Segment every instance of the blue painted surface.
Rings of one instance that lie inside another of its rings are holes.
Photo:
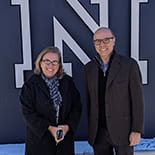
[[[0,155],[24,155],[25,145],[24,143],[20,144],[6,144],[0,145]],[[140,144],[137,145],[134,150],[136,152],[140,152],[144,153],[151,152],[155,153],[155,138],[151,139],[141,139],[141,140]],[[93,153],[93,149],[92,148],[88,143],[87,141],[76,141],[75,144],[75,154],[83,154],[85,153],[90,154],[88,153],[92,154]]]
[[[21,23],[20,5],[11,5],[11,0],[0,0],[0,19],[1,23],[0,28],[0,54],[1,58],[0,63],[0,120],[1,124],[0,131],[0,143],[24,143],[25,139],[25,126],[23,118],[20,111],[19,98],[20,89],[15,88],[15,64],[23,64]],[[34,63],[37,56],[40,51],[47,46],[54,45],[54,33],[53,16],[59,21],[62,26],[75,41],[83,50],[88,57],[91,58],[95,55],[95,50],[92,41],[93,33],[67,2],[66,0],[35,0],[31,1],[29,0],[30,14],[31,43],[32,51],[32,65],[34,69]],[[143,85],[145,104],[145,132],[143,136],[145,138],[151,138],[155,136],[155,103],[154,105],[155,97],[154,93],[155,87],[155,73],[154,69],[155,63],[154,59],[155,57],[154,46],[155,22],[154,18],[155,12],[155,0],[148,0],[148,3],[140,3],[140,38],[139,43],[140,47],[140,60],[148,60],[148,85]],[[131,13],[131,0],[109,0],[109,26],[113,31],[116,37],[116,45],[115,49],[121,54],[127,56],[131,55]],[[80,92],[83,108],[82,116],[79,127],[76,133],[75,138],[79,140],[87,140],[87,129],[86,106],[86,100],[84,86],[84,80],[83,65],[67,44],[63,42],[64,62],[72,62],[73,75],[76,85]],[[90,4],[90,0],[78,0],[80,3],[94,20],[99,25],[99,6],[96,4]],[[28,78],[32,71],[25,71],[24,74],[25,80]]]

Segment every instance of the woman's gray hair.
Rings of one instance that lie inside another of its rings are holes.
[[[58,75],[58,79],[62,79],[65,74],[63,67],[62,62],[61,54],[59,48],[52,46],[50,46],[42,50],[40,54],[38,56],[36,60],[35,65],[34,74],[40,75],[42,73],[42,69],[41,68],[40,63],[42,60],[43,56],[47,53],[54,53],[58,55],[59,61],[59,65],[60,63],[59,69],[57,73]]]

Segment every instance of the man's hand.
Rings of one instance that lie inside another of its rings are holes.
[[[130,146],[134,146],[140,143],[141,135],[140,133],[136,132],[131,132],[130,137],[129,135]]]

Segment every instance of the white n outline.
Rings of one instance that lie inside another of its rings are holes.
[[[63,57],[63,42],[64,40],[66,44],[70,47],[73,52],[79,59],[83,64],[85,64],[90,61],[90,60],[83,50],[80,47],[72,38],[68,33],[61,25],[55,17],[53,17],[54,25],[54,38],[55,44],[54,42],[55,46],[56,46],[60,48],[62,59]],[[63,63],[64,68],[67,73],[72,76],[72,70],[71,63]]]
[[[78,1],[79,0],[66,0],[74,10],[80,17],[88,27],[93,33],[100,27],[107,27],[109,26],[108,15],[108,0],[91,0],[91,4],[99,4],[99,13],[100,11],[99,15],[100,17],[99,25],[96,23],[88,13]]]
[[[24,70],[32,70],[32,63],[31,52],[31,48],[30,31],[30,27],[29,10],[29,0],[11,0],[13,6],[14,5],[19,5],[21,10],[21,20],[22,36],[22,42],[23,48],[22,46],[23,54],[23,64],[15,64],[15,72],[16,84],[16,88],[21,88],[24,82]]]
[[[66,0],[74,10],[84,22],[93,33],[101,26],[109,27],[108,26],[108,0],[102,1],[104,0],[91,0],[91,3],[94,4],[99,4],[100,12],[100,24],[98,25],[92,18],[88,13],[77,0]],[[85,53],[80,47],[73,39],[69,34],[58,21],[55,17],[53,17],[54,25],[54,45],[58,47],[59,47],[60,50],[63,58],[63,41],[70,47],[73,52],[79,59],[83,64],[85,64],[91,60],[89,58]],[[72,75],[72,68],[71,63],[63,63],[65,70],[68,74]]]
[[[143,84],[147,84],[147,62],[146,60],[140,61],[139,58],[139,51],[140,53],[139,48],[139,9],[140,3],[146,3],[149,1],[147,0],[132,0],[131,5],[132,6],[131,9],[132,9],[131,12],[131,57],[135,58],[137,61],[140,67],[141,73],[142,71],[142,76]]]

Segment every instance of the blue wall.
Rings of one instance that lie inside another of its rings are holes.
[[[72,75],[75,81],[76,85],[80,92],[83,106],[82,118],[78,129],[75,138],[81,140],[87,138],[86,104],[84,85],[83,65],[89,61],[95,54],[95,50],[92,41],[93,32],[100,26],[109,26],[113,31],[116,37],[116,44],[115,48],[117,52],[123,55],[135,58],[138,62],[140,64],[143,77],[143,87],[145,102],[145,133],[143,137],[155,137],[155,103],[154,105],[155,97],[154,93],[155,87],[155,73],[153,68],[155,65],[154,57],[155,57],[154,47],[155,23],[154,17],[155,13],[155,0],[128,0],[103,0],[103,2],[99,4],[93,4],[92,0],[78,0],[77,2],[74,0],[30,0],[0,0],[0,54],[1,58],[0,63],[0,118],[1,125],[0,130],[0,143],[8,143],[23,142],[25,138],[25,125],[20,111],[19,96],[20,90],[23,83],[30,75],[34,66],[35,59],[42,49],[51,45],[57,45],[62,51],[64,65],[67,72]],[[65,66],[70,63],[71,66]],[[79,11],[75,10],[79,7]]]

